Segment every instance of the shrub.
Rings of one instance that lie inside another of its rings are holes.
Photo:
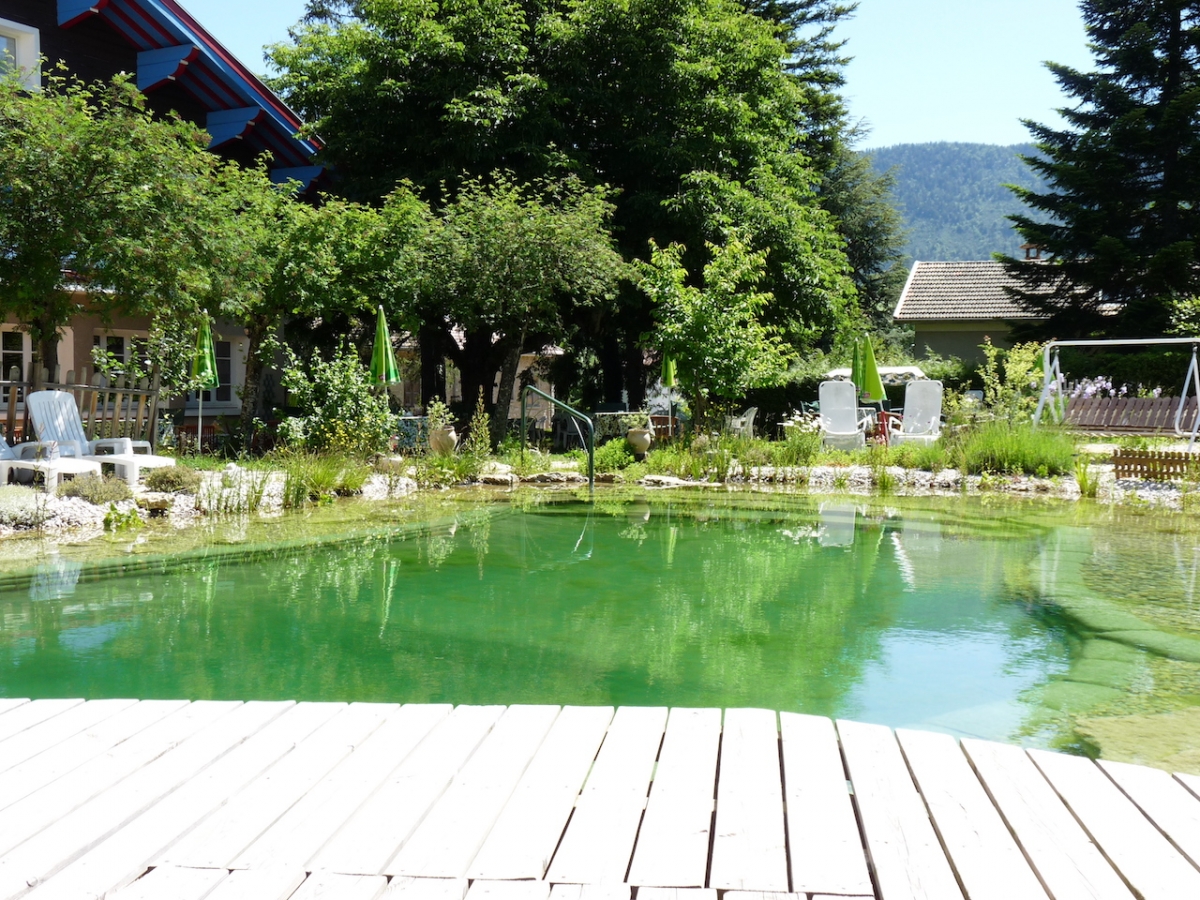
[[[1045,427],[1035,429],[1030,425],[1015,425],[1005,420],[995,420],[987,423],[967,436],[960,450],[963,471],[972,474],[990,473],[1001,474],[1034,474],[1055,475],[1073,472],[1075,448],[1072,439],[1066,433]]]
[[[202,481],[202,475],[194,469],[182,466],[166,466],[153,469],[146,474],[144,479],[147,489],[152,491],[195,494],[199,492]]]
[[[626,468],[634,463],[634,458],[624,438],[615,438],[595,449],[594,465],[597,472],[608,473],[615,472]]]
[[[133,495],[132,491],[126,482],[111,475],[102,477],[92,474],[88,474],[60,484],[57,494],[67,497],[78,497],[97,506],[106,506],[116,502],[132,499]]]
[[[331,452],[363,455],[387,449],[396,421],[389,410],[386,397],[375,390],[367,369],[349,345],[343,345],[330,362],[315,357],[309,366],[303,367],[291,348],[282,348],[286,358],[281,380],[291,400],[304,414],[285,419],[279,424],[279,436],[289,445],[320,453]]]

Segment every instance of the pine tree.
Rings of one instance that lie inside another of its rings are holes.
[[[1037,330],[1056,337],[1154,335],[1166,330],[1172,301],[1200,293],[1197,243],[1200,239],[1200,8],[1188,0],[1083,0],[1081,7],[1097,71],[1085,73],[1054,63],[1047,64],[1075,105],[1059,111],[1069,125],[1064,131],[1026,121],[1040,153],[1024,160],[1051,185],[1049,191],[1013,189],[1031,211],[1011,217],[1025,240],[1041,248],[1048,258],[1044,265],[1005,258],[1006,269],[1021,282],[1018,298],[1029,308],[1047,316]]]

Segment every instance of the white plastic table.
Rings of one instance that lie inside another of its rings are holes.
[[[72,478],[87,474],[101,475],[100,463],[67,457],[61,457],[56,460],[20,459],[0,459],[0,484],[7,484],[10,471],[23,470],[42,474],[44,478],[44,487],[48,492],[56,489],[61,478],[66,475]]]

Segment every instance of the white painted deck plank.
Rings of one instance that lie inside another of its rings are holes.
[[[82,698],[39,700],[21,704],[5,715],[0,715],[0,761],[4,757],[4,743],[15,736],[84,703]]]
[[[296,746],[301,741],[343,709],[346,705],[329,703],[251,702],[197,736],[197,741],[219,728],[227,733],[236,720],[245,720],[238,732],[223,739],[224,749],[196,769],[178,788],[147,809],[107,839],[94,842],[89,849],[51,878],[37,895],[39,900],[46,897],[67,899],[115,890],[132,880],[168,848]],[[178,750],[186,749],[194,741],[187,741]],[[199,758],[199,745],[192,754]],[[51,836],[53,828],[42,834]]]
[[[1173,776],[1190,791],[1196,797],[1200,798],[1200,776],[1189,774],[1177,773]]]
[[[219,883],[228,877],[228,872],[222,869],[203,869],[166,866],[156,868],[129,885],[108,895],[109,900],[205,900]]]
[[[149,700],[140,702],[45,750],[0,774],[0,810],[85,764],[170,715],[188,707],[187,700]]]
[[[789,887],[784,826],[783,795],[777,717],[775,711],[754,709],[730,709],[725,712],[717,793],[715,828],[709,888],[738,890],[787,891]]]
[[[232,862],[340,762],[350,756],[355,746],[363,741],[380,726],[388,714],[399,708],[396,704],[355,703],[332,718],[298,744],[295,749],[242,790],[224,806],[162,855],[157,864],[204,867],[231,867]]]
[[[614,712],[613,707],[564,707],[468,870],[468,877],[475,879],[541,879],[559,842],[578,795],[603,739]]]
[[[391,879],[384,895],[384,900],[464,900],[469,884],[466,879],[449,879],[415,878],[404,876],[396,876]]]
[[[465,900],[548,900],[550,892],[550,884],[543,881],[511,881],[477,880],[472,883]]]
[[[509,707],[400,851],[384,870],[385,874],[427,877],[463,877],[560,712],[560,706],[513,705]]]
[[[308,875],[301,867],[282,865],[269,865],[253,870],[237,870],[229,874],[205,900],[289,900]]]
[[[30,794],[0,810],[0,855],[4,854],[103,792],[131,777],[144,767],[225,717],[233,714],[244,705],[237,701],[204,701],[194,703]]]
[[[114,787],[101,793],[50,825],[0,858],[0,897],[9,898],[25,892],[29,885],[39,884],[113,834],[127,832],[131,822],[166,796],[192,780],[214,761],[264,726],[288,704],[262,705],[245,704],[172,750],[137,771]],[[129,878],[136,877],[146,870],[146,859],[130,870]]]
[[[504,706],[459,706],[432,731],[378,790],[308,863],[310,869],[353,874],[380,874],[408,838],[489,732],[504,711]]]
[[[82,703],[8,738],[0,744],[0,772],[6,772],[57,745],[136,704],[137,700],[125,699],[102,699]]]
[[[30,698],[0,698],[0,716],[8,712],[30,702]]]
[[[886,727],[838,720],[837,725],[865,836],[867,851],[873,863],[881,894],[891,900],[962,900],[963,894],[935,833],[924,804],[913,782],[893,733]]]
[[[973,900],[1010,900],[1016,896],[1026,900],[1049,900],[1045,891],[998,812],[978,780],[954,738],[948,735],[901,729],[896,734],[914,778],[965,892]]]
[[[1112,863],[1145,900],[1176,900],[1181,897],[1200,897],[1200,872],[1184,857],[1170,843],[1094,762],[1086,758],[1039,750],[1030,750],[1029,755]]]
[[[591,772],[577,802],[575,811],[547,873],[548,881],[591,884],[623,882],[629,865],[667,715],[666,707],[620,707],[614,716]]]
[[[1131,900],[1133,895],[1024,751],[1018,747],[966,738],[961,745],[997,807],[1051,896],[1058,900],[1085,898],[1089,900]]]
[[[265,865],[289,864],[301,866],[313,857],[362,804],[369,799],[429,732],[452,711],[451,705],[406,705],[390,714],[385,722],[318,784],[232,861],[233,868],[255,868]]]
[[[601,885],[559,884],[553,885],[550,895],[550,900],[631,900],[632,891],[630,885],[621,883],[610,883]]]
[[[1142,810],[1151,820],[1195,865],[1200,866],[1200,800],[1165,771],[1126,763],[1099,760],[1098,764],[1105,772]]]
[[[323,872],[316,872],[311,874],[292,896],[291,900],[374,900],[381,897],[387,886],[387,879],[381,876],[348,875]]]
[[[702,888],[706,880],[721,730],[721,709],[676,709],[670,711],[662,746],[628,878],[632,886]]]
[[[638,900],[717,900],[717,893],[716,889],[698,888],[638,888]],[[782,897],[787,897],[791,900],[796,900],[794,895],[783,894]]]
[[[828,718],[782,712],[780,718],[789,850],[793,891],[867,895],[873,892],[862,840],[849,791],[837,735],[832,721]]]

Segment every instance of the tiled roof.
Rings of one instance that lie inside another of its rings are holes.
[[[1037,314],[1023,308],[1005,292],[1004,287],[1017,285],[1005,272],[1001,263],[993,261],[924,262],[916,261],[896,308],[894,318],[900,321],[1016,319],[1040,318]]]

